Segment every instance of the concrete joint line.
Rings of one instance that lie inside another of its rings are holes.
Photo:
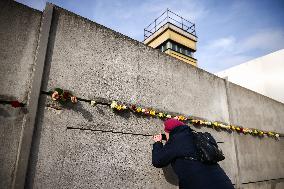
[[[277,181],[281,182],[284,181],[284,178],[277,178],[275,179],[271,179],[258,181],[254,181],[250,182],[242,183],[243,185],[256,183],[267,182],[272,181],[276,181],[277,183]]]
[[[236,157],[237,171],[236,175],[237,175],[235,187],[236,185],[236,188],[241,188],[242,186],[241,180],[241,176],[240,171],[241,173],[240,166],[238,151],[238,148],[236,138],[236,134],[234,133],[233,132],[234,148]],[[228,80],[226,79],[224,79],[226,91],[227,102],[228,112],[229,120],[229,124],[232,124],[232,109],[229,97],[230,97],[229,84],[230,84]]]
[[[12,184],[12,189],[20,189],[24,188],[30,152],[32,141],[32,139],[38,106],[38,101],[39,99],[42,80],[44,69],[45,60],[49,37],[49,34],[51,25],[53,10],[53,5],[48,3],[45,8],[44,13],[43,11],[42,17],[39,35],[38,44],[35,61],[35,68],[34,75],[32,79],[31,91],[30,91],[27,104],[28,113],[23,123],[21,133],[18,150],[15,169]]]

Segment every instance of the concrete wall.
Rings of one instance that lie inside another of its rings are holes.
[[[264,95],[281,102],[284,103],[284,79],[283,75],[284,65],[284,48],[275,52],[269,54],[249,61],[244,63],[222,71],[217,73],[218,77],[227,78],[231,82],[252,90],[256,92]]]
[[[30,91],[31,81],[34,65],[35,54],[37,46],[41,16],[41,12],[29,8],[20,4],[10,1],[2,0],[0,3],[0,100],[17,100],[26,102]],[[26,113],[25,109],[16,109],[6,105],[0,105],[0,184],[0,188],[10,188],[12,180],[14,176],[14,171],[16,166],[19,143],[21,137],[22,127],[26,117]]]
[[[73,91],[75,95],[90,99],[99,97],[133,103],[166,111],[201,117],[210,120],[214,120],[251,127],[276,130],[284,133],[280,123],[284,121],[283,111],[284,105],[226,81],[200,69],[185,63],[102,26],[59,8],[55,7],[53,13],[49,36],[42,86],[43,91],[59,87]],[[26,181],[26,188],[177,188],[177,182],[170,168],[156,169],[151,164],[151,135],[163,130],[162,120],[153,118],[145,118],[129,113],[116,114],[103,104],[92,107],[82,101],[75,105],[67,105],[61,113],[46,108],[47,104],[52,103],[48,97],[41,95],[37,112],[37,120],[34,133],[28,171]],[[196,128],[196,130],[209,131],[216,137],[217,141],[224,142],[220,145],[227,159],[220,163],[237,188],[256,188],[276,185],[280,188],[283,184],[283,146],[283,141],[278,141],[266,138],[260,139],[256,137],[239,135],[235,133],[221,132],[206,128]]]

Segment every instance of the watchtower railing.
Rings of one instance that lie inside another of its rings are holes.
[[[195,25],[195,24],[187,20],[168,9],[164,12],[150,24],[145,28],[144,29],[144,40],[151,36],[153,34],[165,24],[167,23],[171,23],[176,26],[187,32],[196,36]]]

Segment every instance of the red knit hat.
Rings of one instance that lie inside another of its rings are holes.
[[[186,124],[182,122],[175,119],[169,119],[165,121],[164,124],[165,128],[164,126],[164,131],[168,133],[170,133],[175,128],[179,126],[185,125]]]

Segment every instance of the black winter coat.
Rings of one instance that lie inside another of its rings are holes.
[[[196,152],[196,148],[193,143],[193,135],[192,130],[189,126],[184,125],[175,128],[170,134],[170,138],[163,147],[163,145],[161,142],[156,142],[153,144],[152,157],[152,163],[155,167],[160,168],[166,166],[171,163],[172,167],[177,175],[179,179],[179,185],[180,189],[234,189],[233,185],[228,177],[221,167],[217,164],[209,165],[203,163],[199,161],[189,160],[184,159],[183,157],[188,156],[192,157],[197,158]]]

